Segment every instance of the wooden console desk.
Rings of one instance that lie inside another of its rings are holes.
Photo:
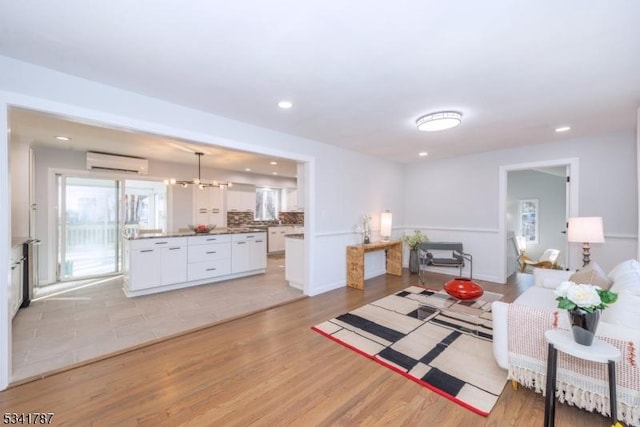
[[[360,290],[364,290],[364,269],[365,265],[364,258],[364,253],[381,250],[386,250],[386,273],[399,276],[402,275],[402,240],[392,240],[390,241],[381,241],[368,244],[356,245],[347,247],[347,286],[355,288]]]

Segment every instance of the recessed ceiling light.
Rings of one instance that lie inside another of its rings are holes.
[[[420,152],[418,155],[422,157],[424,157],[428,156],[428,153],[426,152]]]
[[[462,114],[454,111],[445,111],[428,114],[417,119],[416,124],[419,131],[437,131],[449,129],[458,126],[461,122]]]
[[[250,170],[251,172],[251,168],[245,168],[245,171],[249,172]]]
[[[282,109],[289,109],[293,107],[293,106],[292,102],[284,100],[278,102],[278,107],[280,107]]]
[[[71,139],[70,137],[62,136],[55,136],[55,139],[62,141],[70,141]]]
[[[572,129],[571,128],[570,126],[563,126],[555,129],[555,132],[566,132]]]
[[[271,174],[275,175],[278,175],[278,172],[274,172]]]
[[[270,165],[277,165],[277,162],[276,161],[272,161],[271,160]]]

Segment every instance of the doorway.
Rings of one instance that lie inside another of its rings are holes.
[[[133,227],[136,231],[142,229],[151,229],[166,230],[167,218],[167,192],[165,183],[146,180],[82,177],[56,173],[57,198],[56,215],[56,262],[55,283],[74,281],[117,274],[121,272],[122,249],[122,230],[127,227]]]
[[[56,174],[57,187],[57,253],[56,282],[69,281],[118,273],[120,269],[120,256],[119,221],[118,221],[120,185],[119,180],[76,177]]]
[[[563,254],[561,263],[563,268],[571,268],[570,261],[569,246],[566,239],[566,221],[569,216],[576,216],[578,209],[578,169],[579,163],[577,158],[571,158],[501,166],[500,169],[499,198],[499,254],[503,275],[503,283],[506,283],[507,277],[517,270],[516,265],[518,253],[514,241],[521,228],[519,206],[537,206],[535,225],[531,220],[529,212],[525,230],[528,234],[532,228],[534,229],[528,253],[540,255],[544,250],[545,245],[561,245],[559,249]],[[537,174],[562,175],[555,185],[559,193],[563,193],[564,204],[552,195],[546,196],[543,191],[554,191],[539,184],[529,182],[528,188],[522,186],[519,193],[513,191],[510,198],[509,187],[514,185],[516,177],[525,182]],[[545,219],[549,222],[544,224],[545,218],[542,214],[544,208],[546,214],[557,216],[558,220]],[[540,204],[540,197],[546,198],[547,202]],[[556,207],[543,206],[551,203]],[[531,194],[537,190],[537,196]],[[544,242],[540,241],[540,237],[544,238]]]

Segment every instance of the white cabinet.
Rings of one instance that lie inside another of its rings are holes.
[[[226,217],[224,207],[224,196],[225,190],[218,187],[210,187],[201,189],[193,185],[194,215],[193,224],[214,224],[220,228],[226,227]]]
[[[275,227],[268,227],[268,252],[271,253],[278,252],[284,250],[284,236],[280,232],[281,227],[273,226]]]
[[[226,234],[209,234],[186,236],[142,238],[124,240],[124,290],[127,297],[143,295],[262,273],[266,271],[267,261],[267,232],[256,232],[254,233]]]
[[[8,301],[10,317],[13,318],[22,304],[23,298],[23,264],[24,260],[23,253],[23,245],[17,245],[12,248],[11,259],[11,280],[8,287],[9,295]]]
[[[227,275],[231,273],[231,243],[230,235],[227,234],[223,235],[212,235],[188,237],[188,281],[194,281],[217,277]]]
[[[286,254],[285,257],[285,280],[287,280],[292,287],[303,290],[304,286],[305,267],[304,264],[304,238],[297,238],[287,237],[285,245]]]
[[[232,235],[231,255],[232,263],[231,273],[240,273],[255,270],[261,270],[266,268],[267,259],[266,254],[267,247],[266,242],[266,232],[259,232],[257,233],[244,233]]]
[[[260,233],[261,235],[253,241],[250,245],[250,270],[259,270],[266,269],[267,265],[267,242],[266,233]]]
[[[294,233],[295,228],[292,226],[273,226],[268,228],[268,252],[270,253],[281,252],[285,250],[285,235]]]
[[[250,258],[251,254],[250,241],[232,241],[232,273],[237,273],[246,271],[250,270],[250,264],[251,266]]]
[[[128,241],[128,246],[125,250],[125,255],[128,259],[127,263],[128,271],[128,288],[134,291],[183,282],[187,280],[187,238],[175,238],[153,238]]]
[[[226,192],[227,196],[227,211],[232,212],[254,212],[256,208],[256,191],[255,186],[239,184],[236,184]]]
[[[296,210],[300,211],[304,211],[305,205],[305,188],[306,182],[305,175],[305,164],[301,163],[298,163],[297,168],[297,208]]]
[[[161,249],[160,251],[161,257],[161,284],[166,285],[184,282],[187,281],[187,252],[186,239],[171,239],[170,245]],[[182,243],[178,243],[173,240],[180,240]]]
[[[137,290],[160,286],[161,280],[161,271],[158,267],[160,260],[160,248],[135,248],[131,247],[129,255],[130,259],[128,275],[128,286],[130,290]]]
[[[298,208],[298,193],[296,189],[287,189],[286,192],[287,205],[286,208],[287,211],[296,211]]]

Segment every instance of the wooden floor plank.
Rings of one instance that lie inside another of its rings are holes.
[[[508,384],[489,417],[482,417],[311,330],[312,326],[416,283],[418,277],[405,271],[402,277],[388,275],[366,280],[365,291],[343,288],[155,344],[12,388],[0,393],[0,406],[4,412],[55,412],[53,425],[140,426],[248,426],[354,426],[400,425],[423,426],[538,426],[543,424],[544,404],[542,396],[522,387],[516,391]],[[607,426],[609,422],[604,417],[561,404],[557,404],[557,425]],[[505,285],[482,283],[486,290],[504,293],[506,301],[511,301],[532,283],[527,275],[519,275]],[[431,288],[440,289],[449,277],[430,273],[428,283]]]

